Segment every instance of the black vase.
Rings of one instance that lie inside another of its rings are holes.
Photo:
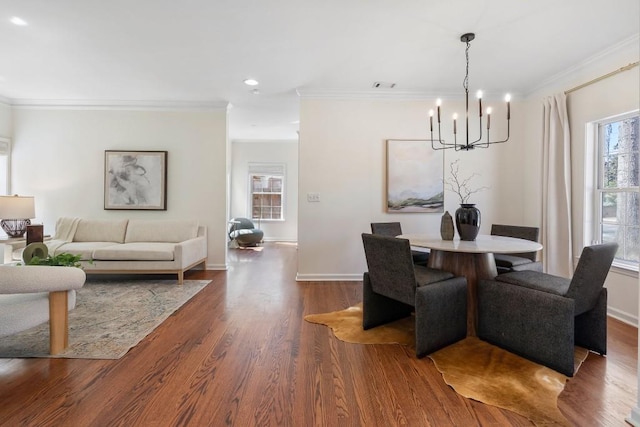
[[[461,240],[466,241],[474,241],[479,233],[481,220],[480,211],[475,206],[475,204],[461,204],[455,213],[455,221],[457,230]]]

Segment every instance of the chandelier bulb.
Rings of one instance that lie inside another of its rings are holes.
[[[510,102],[511,100],[511,96],[510,94],[506,94],[505,96],[505,100],[506,102]]]
[[[478,99],[481,99],[483,95],[483,92],[480,90],[478,90],[476,95]]]

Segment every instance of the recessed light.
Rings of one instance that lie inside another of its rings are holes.
[[[259,84],[259,82],[257,80],[253,79],[245,79],[244,82],[247,85],[251,86],[255,86]]]
[[[15,16],[10,19],[10,21],[14,24],[20,26],[24,26],[28,25],[27,22],[22,19],[18,17]]]
[[[259,89],[255,88],[251,90],[251,93],[255,95],[261,94],[260,93]]]

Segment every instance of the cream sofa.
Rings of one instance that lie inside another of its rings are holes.
[[[205,263],[207,256],[207,242],[206,227],[200,226],[196,220],[153,220],[131,219],[103,220],[95,219],[61,218],[56,223],[56,232],[53,239],[45,242],[51,256],[62,252],[82,255],[81,264],[87,274],[110,273],[135,273],[140,274],[173,273],[177,274],[179,284],[183,283],[184,272],[198,265]]]

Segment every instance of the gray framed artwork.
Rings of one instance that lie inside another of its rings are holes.
[[[104,202],[104,209],[109,210],[166,210],[167,182],[167,151],[127,151],[105,150]]]
[[[428,140],[412,140],[388,139],[387,144],[386,205],[388,213],[444,213],[444,156],[442,150],[433,150]]]

